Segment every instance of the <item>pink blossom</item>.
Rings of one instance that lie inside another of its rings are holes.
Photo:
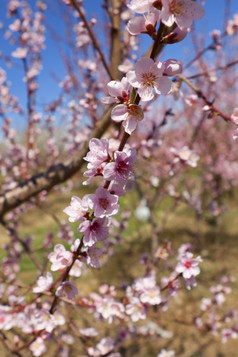
[[[124,196],[126,193],[126,184],[122,185],[119,183],[115,181],[111,181],[110,188],[110,192],[113,194],[117,195],[119,197]]]
[[[104,218],[95,218],[91,221],[87,220],[80,224],[78,231],[84,235],[83,238],[84,245],[89,247],[93,245],[98,241],[101,241],[107,238],[109,234],[108,220],[105,216]]]
[[[64,246],[60,244],[57,244],[54,248],[54,252],[51,252],[48,256],[49,259],[52,264],[51,269],[52,271],[56,271],[62,269],[71,265],[73,260],[73,256],[72,252],[66,251]]]
[[[181,245],[178,250],[178,255],[177,259],[180,260],[182,256],[188,252],[192,252],[191,253],[193,252],[193,247],[191,243],[185,243]]]
[[[33,327],[33,329],[37,331],[44,330],[44,329],[49,333],[51,333],[57,325],[55,321],[54,316],[50,314],[48,310],[42,309],[31,312],[30,318],[30,322]]]
[[[238,127],[233,133],[232,137],[234,141],[235,140],[238,140]]]
[[[132,62],[128,59],[126,59],[128,58],[124,59],[123,63],[118,66],[119,71],[125,73],[126,73],[133,68],[133,66]]]
[[[53,282],[53,278],[50,272],[47,272],[46,275],[46,277],[42,276],[39,277],[37,281],[37,286],[33,288],[33,292],[35,293],[39,293],[45,291],[47,291],[51,286]]]
[[[16,58],[22,58],[20,59],[26,58],[27,52],[28,52],[27,48],[23,47],[25,48],[18,47],[20,48],[17,48],[13,53],[12,51],[12,56]]]
[[[228,35],[232,35],[236,33],[238,29],[238,14],[236,14],[238,13],[234,14],[233,19],[230,19],[228,22],[226,29],[226,31]]]
[[[15,315],[10,313],[11,308],[8,306],[0,305],[0,329],[7,330],[11,330],[14,325],[15,321]]]
[[[19,31],[21,27],[21,23],[20,19],[15,19],[15,21],[11,24],[9,26],[10,30],[13,31]]]
[[[53,316],[54,322],[56,326],[60,326],[64,325],[66,321],[64,316],[63,313],[58,310],[56,310],[53,315],[50,316]]]
[[[29,348],[33,355],[36,356],[40,356],[46,352],[47,351],[46,347],[44,343],[44,341],[41,337],[37,337],[35,341],[31,344]]]
[[[212,38],[214,42],[216,42],[220,39],[221,33],[221,31],[219,30],[214,29],[211,33],[210,31],[210,34],[209,34]]]
[[[222,31],[214,29],[216,30],[213,30],[210,34],[210,35],[212,38],[214,42],[211,48],[212,48],[216,50],[220,50],[222,46],[221,39],[221,32]]]
[[[197,283],[194,276],[191,276],[189,279],[185,279],[185,284],[187,289],[190,290],[192,290],[190,289],[197,286]]]
[[[234,124],[238,125],[238,107],[236,107],[233,112],[231,116],[231,120]]]
[[[76,287],[72,282],[68,281],[63,281],[57,289],[55,293],[55,295],[59,297],[63,297],[67,298],[71,300],[75,298],[75,297],[78,293],[78,289]]]
[[[78,331],[84,336],[87,337],[94,337],[98,335],[98,334],[97,330],[93,327],[89,328],[83,328]]]
[[[87,166],[90,170],[91,167],[95,167],[95,165],[99,166],[101,164],[105,161],[106,161],[108,157],[108,153],[109,145],[108,139],[104,138],[100,139],[94,138],[90,140],[89,145],[89,151],[84,159],[89,162]]]
[[[25,77],[24,80],[28,81],[33,78],[37,76],[39,74],[40,68],[35,68],[33,67],[29,69],[26,75],[26,79]],[[42,114],[38,113],[39,116]]]
[[[168,351],[164,349],[163,348],[157,356],[158,357],[175,357],[175,352],[172,350]]]
[[[141,278],[136,279],[133,285],[134,289],[138,292],[139,298],[141,302],[151,304],[151,305],[155,305],[160,304],[162,300],[160,295],[160,291],[158,287],[156,286],[156,282],[154,274],[152,274],[152,275]]]
[[[132,87],[128,81],[126,77],[123,77],[121,81],[110,81],[107,85],[108,92],[110,96],[108,97],[104,97],[101,99],[102,103],[106,104],[117,103],[128,103],[130,99],[130,94]]]
[[[200,273],[200,269],[198,266],[199,263],[203,261],[202,260],[200,256],[198,256],[195,258],[193,258],[193,253],[189,252],[186,252],[180,259],[175,268],[175,270],[177,273],[181,273],[184,278],[185,279],[189,279],[196,276]]]
[[[81,200],[79,197],[75,196],[74,195],[71,199],[70,206],[66,207],[63,211],[65,213],[69,216],[69,220],[70,222],[74,222],[79,221],[83,219],[85,214],[88,210],[88,205],[87,200],[85,196]]]
[[[162,301],[160,294],[160,291],[158,287],[154,287],[143,291],[140,295],[139,297],[142,303],[147,303],[151,305],[157,305],[161,303]]]
[[[200,157],[195,152],[191,150],[186,146],[185,146],[178,150],[174,148],[170,148],[170,152],[172,152],[176,157],[174,160],[175,163],[179,161],[179,158],[182,162],[186,162],[188,165],[192,167],[196,167],[197,165],[197,161],[198,161]]]
[[[153,88],[157,94],[168,94],[171,88],[172,84],[170,80],[167,76],[163,76],[163,72],[164,68],[163,64],[160,61],[154,62],[151,58],[143,57],[135,64],[135,71],[128,71],[127,76],[129,82],[133,87],[138,88],[138,93],[140,96],[142,101],[148,101],[154,98]]]
[[[190,107],[195,105],[199,103],[199,99],[197,95],[198,94],[191,94],[189,95],[185,98],[185,100],[186,104],[190,106]]]
[[[100,266],[99,257],[103,254],[103,250],[94,246],[90,247],[89,247],[87,251],[87,264],[92,267],[95,268],[99,268]]]
[[[145,319],[146,317],[146,312],[145,307],[140,301],[137,297],[133,297],[130,299],[130,303],[126,305],[126,313],[131,316],[132,321],[135,322],[141,319]]]
[[[156,285],[155,276],[153,275],[148,276],[143,278],[140,278],[136,279],[133,285],[134,289],[139,292],[145,291],[149,289],[152,289],[157,286]]]
[[[216,294],[215,295],[213,299],[213,301],[217,306],[221,306],[225,301],[226,300],[224,294],[221,292]]]
[[[141,33],[148,33],[151,37],[155,32],[156,34],[156,30],[155,28],[159,19],[160,12],[157,10],[153,8],[151,11],[146,14],[146,16],[138,16],[133,18],[128,22],[127,27],[128,32],[132,35],[137,35]]]
[[[21,5],[20,1],[16,0],[12,0],[8,2],[8,11],[10,12],[10,16],[12,16],[15,12]]]
[[[222,343],[226,343],[227,342],[229,338],[237,339],[238,337],[238,333],[232,329],[230,328],[226,328],[221,330],[222,339]]]
[[[89,184],[93,178],[94,176],[99,175],[101,174],[102,168],[103,163],[108,161],[110,158],[108,151],[109,149],[109,143],[108,139],[104,138],[100,139],[94,138],[90,140],[89,147],[89,151],[84,159],[88,162],[87,167],[87,171],[85,171],[84,176],[89,177],[89,179],[82,184],[86,185]]]
[[[175,59],[169,59],[164,62],[163,61],[164,67],[163,75],[172,76],[174,76],[181,73],[182,71],[182,62]]]
[[[177,43],[183,40],[187,35],[188,31],[185,29],[181,29],[178,27],[175,28],[175,29],[163,38],[163,43],[170,44],[171,44]]]
[[[112,351],[113,351],[115,347],[115,342],[112,338],[108,337],[107,338],[103,338],[96,346],[98,350],[102,356],[110,354],[108,353]]]
[[[111,194],[107,189],[100,187],[96,190],[95,194],[90,194],[86,197],[88,197],[89,207],[94,210],[94,213],[95,217],[104,218],[102,217],[107,217],[109,216],[118,214],[119,212],[118,196]]]
[[[136,150],[131,149],[126,152],[124,150],[123,152],[117,151],[114,154],[114,162],[109,163],[104,167],[103,171],[103,175],[105,179],[110,181],[112,180],[116,180],[119,184],[124,184],[131,172],[132,168],[133,165],[136,159]]]
[[[70,248],[71,252],[77,252],[77,250],[80,244],[80,239],[76,239],[73,243]]]
[[[115,302],[111,297],[104,297],[96,306],[97,313],[100,313],[104,319],[108,320],[109,323],[112,323],[114,317],[123,318],[124,316],[124,308],[123,304]]]
[[[202,6],[198,3],[192,0],[162,0],[163,6],[161,12],[161,21],[168,27],[172,26],[174,22],[182,29],[190,28],[193,22],[193,20],[197,20],[201,19],[204,14],[204,10]]]
[[[143,120],[144,116],[144,115],[143,111],[139,105],[133,104],[128,105],[120,104],[113,108],[111,115],[111,117],[114,121],[119,122],[123,121],[123,125],[125,129],[125,133],[126,132],[131,135],[131,133],[135,130],[137,126],[137,122]]]
[[[141,14],[146,12],[150,10],[151,7],[154,0],[132,0],[127,6],[133,11],[137,13],[141,13]]]
[[[83,263],[81,261],[77,260],[76,260],[73,265],[71,269],[70,270],[69,275],[72,276],[76,277],[80,277],[82,273]]]

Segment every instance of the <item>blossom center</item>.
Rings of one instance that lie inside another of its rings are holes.
[[[96,233],[98,231],[99,227],[99,226],[98,222],[95,222],[91,225],[90,230],[91,232]]]
[[[131,116],[133,117],[137,120],[135,121],[139,121],[143,120],[144,116],[143,112],[140,106],[132,104],[130,106],[129,104],[127,111],[130,117]]]
[[[105,198],[100,198],[99,201],[100,206],[105,210],[107,210],[108,204],[108,200]]]
[[[149,72],[145,73],[143,73],[142,76],[142,82],[144,85],[154,87],[154,83],[156,79],[156,77],[153,73]]]
[[[130,92],[122,91],[122,95],[121,96],[117,96],[117,98],[120,102],[124,103],[129,102],[130,98],[129,93]]]
[[[153,290],[149,292],[149,297],[152,298],[156,297],[155,290],[154,292]]]
[[[188,261],[183,265],[188,269],[192,267],[192,265],[190,261]]]
[[[128,164],[127,164],[123,161],[122,161],[118,163],[117,166],[117,171],[122,175],[126,176],[126,174],[128,171]]]

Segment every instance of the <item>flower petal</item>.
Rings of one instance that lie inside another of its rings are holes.
[[[128,115],[127,109],[126,105],[122,104],[119,104],[112,110],[111,117],[114,121],[119,122],[125,120],[127,120],[126,119]]]
[[[172,85],[172,83],[170,79],[164,76],[159,78],[156,81],[155,91],[159,94],[168,94],[171,89]]]

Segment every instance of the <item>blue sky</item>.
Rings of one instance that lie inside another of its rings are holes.
[[[51,100],[55,99],[60,90],[53,76],[63,79],[64,75],[64,68],[61,57],[58,53],[58,48],[51,36],[50,28],[53,28],[55,32],[64,37],[65,33],[64,26],[62,21],[64,5],[59,5],[60,0],[46,1],[48,8],[45,14],[47,27],[46,34],[46,50],[42,51],[43,61],[43,69],[40,74],[39,79],[40,89],[37,93],[37,102],[41,105],[45,105]],[[226,5],[229,2],[225,0],[206,0],[204,7],[206,12],[202,20],[195,22],[195,26],[198,32],[204,35],[206,46],[210,41],[209,34],[214,28],[223,31],[224,19],[224,15],[228,9]],[[23,69],[21,60],[17,59],[13,59],[13,65],[11,69],[7,67],[2,59],[0,59],[0,66],[4,68],[7,72],[8,79],[12,84],[11,90],[13,94],[19,98],[23,108],[26,104],[25,85],[23,81]],[[187,60],[192,58],[194,53],[190,35],[188,35],[185,40],[178,44],[167,46],[161,59],[174,58],[181,60],[186,64]],[[89,19],[92,16],[99,18],[99,22],[103,22],[103,11],[101,7],[101,0],[84,0],[86,13]],[[7,0],[1,0],[0,22],[4,24],[5,30],[11,20],[5,17],[6,11]],[[1,51],[4,56],[9,56],[16,46],[9,45],[8,40],[4,39],[1,42]],[[232,18],[233,14],[238,11],[238,0],[230,0],[230,14],[229,18]],[[145,35],[140,35],[143,40],[145,49],[149,45],[151,41],[149,37]],[[25,119],[13,117],[21,128],[24,123]],[[34,8],[35,0],[31,0],[27,2]],[[64,51],[70,55],[68,47],[64,46]],[[99,40],[103,40],[101,34]]]

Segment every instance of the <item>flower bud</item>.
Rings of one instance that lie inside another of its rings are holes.
[[[182,30],[178,27],[173,30],[173,31],[163,38],[163,43],[168,44],[173,44],[182,41],[186,36],[188,32],[186,31],[188,30]]]
[[[181,73],[182,71],[182,62],[174,59],[168,59],[163,63],[164,67],[163,75],[170,76],[174,76]]]

